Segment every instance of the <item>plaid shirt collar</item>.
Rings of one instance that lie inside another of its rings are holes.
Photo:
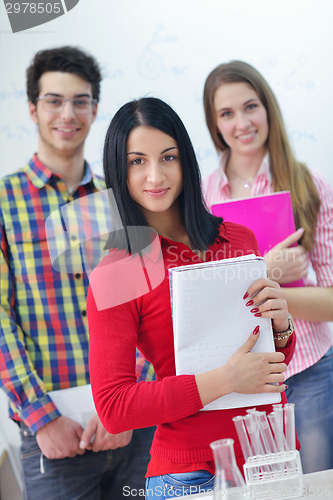
[[[54,172],[47,167],[38,159],[36,154],[34,154],[32,159],[29,162],[24,168],[25,173],[27,174],[33,184],[39,189],[43,188],[50,181],[51,177],[56,175]],[[101,190],[106,189],[102,179],[96,176],[91,170],[87,162],[85,161],[85,166],[84,175],[79,185],[86,185],[92,182],[97,190]],[[57,175],[57,177],[62,177],[58,175]]]

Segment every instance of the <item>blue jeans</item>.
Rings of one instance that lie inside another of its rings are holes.
[[[126,447],[113,450],[103,451],[96,453],[89,450],[82,455],[71,458],[50,460],[43,456],[44,473],[41,473],[41,453],[35,437],[24,424],[21,424],[21,459],[23,470],[23,479],[25,487],[24,500],[119,500],[123,498],[132,498],[127,492],[138,493],[141,489],[141,498],[144,494],[145,482],[145,475],[150,457],[149,452],[155,427],[135,430],[131,442]]]
[[[293,376],[286,380],[286,384],[290,386],[286,391],[288,401],[295,404],[295,415],[297,435],[301,445],[300,451],[303,470],[304,474],[333,468],[333,350],[331,347],[328,352],[314,365],[300,373]]]
[[[146,500],[163,500],[171,498],[176,498],[182,496],[193,495],[198,493],[207,492],[213,493],[214,487],[214,476],[207,471],[202,470],[186,473],[169,474],[147,478],[146,483]]]

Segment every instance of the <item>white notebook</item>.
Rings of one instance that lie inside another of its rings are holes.
[[[96,411],[92,395],[91,387],[90,383],[85,385],[59,390],[51,391],[48,393],[62,415],[67,416],[78,422],[84,429],[88,422],[93,415],[96,414]]]
[[[243,297],[250,285],[260,278],[266,278],[266,264],[263,258],[252,254],[247,256],[173,268],[169,270],[169,275],[173,324],[176,374],[199,374],[224,365],[230,357],[247,339],[256,325],[260,325],[260,336],[252,352],[274,352],[275,348],[271,324],[271,320],[266,318],[256,318],[247,306]],[[281,395],[269,393],[251,394],[230,393],[205,406],[202,410],[212,410],[245,407],[276,403],[281,400]]]

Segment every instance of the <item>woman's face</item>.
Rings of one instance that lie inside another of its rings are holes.
[[[160,213],[169,211],[177,199],[183,188],[182,171],[177,142],[172,138],[158,129],[143,126],[139,126],[132,130],[128,137],[127,146],[127,185],[132,199],[139,205],[144,215],[149,219],[149,212]]]
[[[265,152],[269,129],[266,110],[252,86],[243,82],[222,84],[217,90],[214,97],[214,107],[216,115],[216,121],[217,127],[224,140],[233,153],[249,155]]]

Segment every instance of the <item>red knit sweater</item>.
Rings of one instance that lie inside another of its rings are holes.
[[[132,429],[157,425],[151,451],[152,456],[168,462],[188,463],[211,461],[213,457],[209,444],[216,439],[233,438],[235,442],[235,455],[241,458],[242,452],[232,419],[236,415],[245,414],[247,409],[237,409],[199,412],[202,407],[194,375],[175,376],[173,334],[168,276],[168,268],[176,266],[201,262],[198,256],[183,244],[161,238],[165,272],[163,280],[158,286],[136,299],[131,300],[128,291],[139,287],[140,273],[133,273],[134,265],[124,272],[120,282],[117,266],[126,255],[124,251],[112,251],[91,274],[87,305],[90,340],[90,375],[95,405],[101,420],[108,432],[117,433]],[[218,260],[253,253],[260,254],[254,234],[245,227],[226,222],[221,225],[220,236],[207,252],[207,260]],[[135,368],[136,346],[153,365],[157,376],[157,381],[136,383]],[[286,355],[285,363],[290,362],[295,346],[295,337],[282,351]],[[124,297],[125,303],[108,308],[118,297]],[[158,278],[158,270],[155,277],[148,265],[151,284]],[[139,256],[131,257],[133,262],[143,269]],[[256,408],[268,412],[273,411],[270,404]],[[283,392],[282,403],[287,401]]]

